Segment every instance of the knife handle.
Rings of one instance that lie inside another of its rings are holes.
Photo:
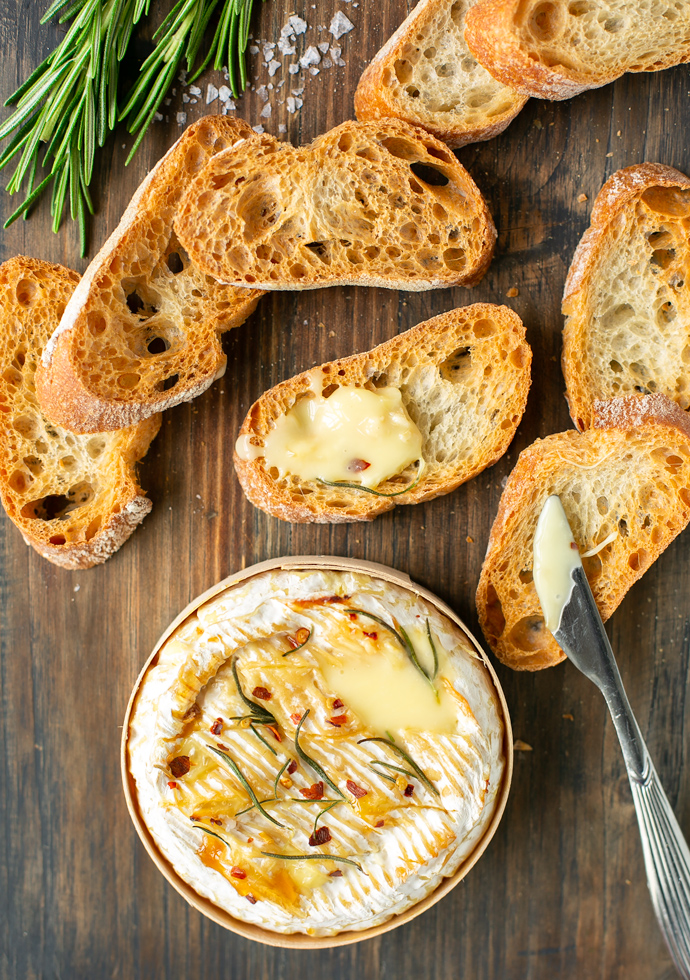
[[[647,769],[644,779],[628,771],[641,837],[648,885],[656,915],[673,961],[684,980],[690,980],[690,852],[645,746]]]

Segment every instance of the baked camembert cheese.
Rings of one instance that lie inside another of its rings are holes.
[[[127,741],[128,765],[135,782],[137,807],[160,852],[195,891],[235,917],[275,932],[324,936],[376,926],[426,897],[470,855],[489,826],[499,798],[505,764],[503,713],[488,670],[461,629],[415,592],[362,573],[316,569],[267,571],[223,591],[196,610],[165,642],[141,681],[132,710]]]

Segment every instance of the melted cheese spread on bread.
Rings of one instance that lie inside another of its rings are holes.
[[[461,630],[413,592],[360,573],[307,570],[266,572],[226,590],[196,610],[167,640],[141,682],[129,725],[128,752],[140,813],[158,847],[180,876],[199,893],[236,917],[276,932],[327,935],[373,927],[416,903],[456,870],[480,840],[494,812],[504,769],[502,713],[489,673]]]
[[[400,390],[394,387],[384,387],[372,390],[354,386],[340,386],[327,397],[319,393],[300,399],[283,415],[279,416],[265,439],[263,453],[268,467],[275,467],[281,475],[289,473],[303,480],[321,479],[325,481],[357,483],[368,488],[374,488],[422,457],[422,435],[405,410]],[[237,453],[242,459],[257,458],[245,438],[240,437],[236,446]]]

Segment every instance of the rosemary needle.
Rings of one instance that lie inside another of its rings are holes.
[[[130,162],[184,60],[189,82],[193,82],[212,61],[215,70],[227,67],[232,94],[236,97],[247,87],[246,62],[245,58],[249,31],[249,23],[254,0],[222,0],[212,42],[201,64],[194,68],[207,25],[220,0],[178,0],[155,33],[156,46],[141,68],[139,78],[129,93],[118,118],[127,120],[128,132],[137,134],[126,163]]]

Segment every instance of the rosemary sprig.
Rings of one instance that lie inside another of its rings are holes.
[[[400,490],[389,492],[380,491],[373,488],[366,487],[361,484],[345,482],[330,481],[322,479],[316,481],[325,485],[340,488],[356,490],[381,497],[396,497],[408,493],[418,485],[424,472],[423,459],[422,464],[416,478],[412,483]]]
[[[230,845],[228,843],[225,839],[215,832],[209,829],[198,823],[194,823],[193,826],[209,835],[214,837],[221,841],[228,849]]]
[[[194,67],[205,30],[219,0],[178,0],[153,36],[157,45],[141,67],[138,80],[128,95],[119,117],[127,120],[128,132],[138,134],[126,162],[130,162],[184,59],[190,82],[195,80],[212,60],[214,69],[219,70],[227,65],[232,93],[236,98],[247,85],[245,56],[248,40],[249,22],[254,0],[223,0],[212,43],[204,59],[194,72]]]
[[[296,751],[299,757],[317,773],[338,795],[341,799],[345,799],[344,795],[333,781],[328,776],[322,767],[306,753],[299,743],[299,734],[304,722],[310,713],[310,709],[307,709],[302,716],[296,730],[294,743]]]
[[[402,757],[414,771],[416,775],[429,790],[437,796],[440,796],[439,792],[421,768],[414,761],[405,750],[396,744],[392,736],[388,731],[386,738],[377,736],[369,737],[359,740],[357,744],[363,744],[369,742],[375,742],[384,744]]]
[[[424,668],[419,661],[416,654],[413,646],[408,635],[402,626],[397,629],[386,621],[376,615],[361,609],[352,607],[346,607],[345,611],[362,615],[373,620],[393,634],[415,668],[430,685],[438,701],[438,693],[433,684],[433,678]],[[434,662],[437,664],[436,657]]]
[[[1,170],[18,154],[22,153],[6,189],[11,194],[19,193],[26,184],[24,201],[5,222],[5,228],[28,211],[49,184],[53,184],[51,206],[54,233],[59,230],[68,194],[71,218],[79,222],[82,256],[86,250],[86,212],[94,213],[88,189],[93,173],[96,145],[102,146],[117,122],[117,92],[119,65],[126,51],[133,28],[149,8],[150,0],[56,0],[41,19],[42,24],[60,12],[60,23],[72,23],[58,46],[4,104],[17,106],[14,112],[0,127],[0,140],[13,133],[14,137],[0,159]],[[42,144],[46,145],[41,164],[51,172],[33,188]]]
[[[278,785],[281,777],[289,765],[291,761],[289,757],[278,772],[275,779],[274,784],[274,799],[277,799]]]
[[[208,747],[228,764],[230,768],[248,794],[254,806],[271,822],[277,826],[283,828],[283,826],[264,809],[262,804],[255,795],[254,791],[233,759],[227,753],[209,745]]]
[[[337,805],[338,805],[343,801],[337,800],[331,802],[318,813],[314,821],[313,828],[313,834],[316,834],[317,826],[319,821],[323,816]]]
[[[376,759],[370,759],[370,768],[374,768],[374,766],[381,766],[412,778],[416,778],[416,774],[412,771],[385,761]],[[379,773],[380,776],[385,774]]]
[[[438,668],[439,664],[437,651],[431,632],[429,619],[427,617],[426,622],[426,630],[433,657],[434,669],[430,679],[434,680],[438,673]]]
[[[350,859],[330,854],[323,853],[315,854],[294,854],[290,855],[261,851],[260,853],[264,856],[281,860],[292,860],[296,861],[303,860],[329,860],[353,866],[362,873],[366,874],[361,866]]]

